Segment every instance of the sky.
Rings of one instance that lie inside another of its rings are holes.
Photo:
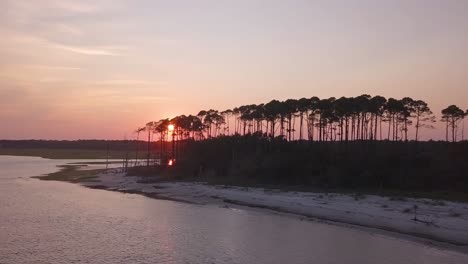
[[[134,136],[131,131],[147,122],[181,114],[195,114],[204,109],[226,110],[240,105],[313,96],[324,98],[366,94],[397,98],[408,97],[425,100],[439,118],[441,109],[453,103],[465,110],[468,106],[468,0],[345,0],[339,1],[281,0],[94,0],[90,1],[56,0],[0,0],[0,139],[120,139]],[[444,139],[444,128],[423,132],[423,138]]]

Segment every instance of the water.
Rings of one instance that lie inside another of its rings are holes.
[[[452,251],[440,249],[418,243],[354,229],[306,221],[290,217],[249,210],[229,209],[206,205],[201,206],[151,199],[137,195],[89,189],[70,183],[42,181],[28,177],[56,170],[55,166],[65,162],[37,158],[0,156],[0,263],[192,263],[360,263],[468,263],[468,255]]]

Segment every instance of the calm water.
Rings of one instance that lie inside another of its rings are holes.
[[[287,263],[393,263],[468,263],[468,256],[461,253],[438,249],[417,243],[342,227],[299,220],[295,218],[246,210],[228,209],[215,206],[200,206],[150,199],[136,195],[89,189],[68,183],[40,181],[28,177],[56,170],[55,166],[65,162],[37,158],[0,156],[0,263]]]

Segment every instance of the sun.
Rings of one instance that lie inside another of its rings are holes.
[[[173,124],[169,124],[168,126],[168,130],[171,131],[173,131],[175,127],[174,126]]]

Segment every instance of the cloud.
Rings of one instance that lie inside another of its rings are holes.
[[[61,0],[43,0],[39,1],[11,0],[7,0],[2,3],[7,9],[19,16],[27,18],[27,16],[34,16],[47,13],[52,13],[58,11],[69,13],[94,13],[100,10],[100,1],[83,1]]]
[[[123,2],[119,0],[115,1],[105,0],[44,0],[38,1],[10,0],[0,1],[0,34],[3,43],[0,43],[0,48],[6,47],[7,52],[23,55],[37,56],[38,51],[34,48],[45,48],[54,49],[87,56],[121,56],[123,51],[128,47],[117,46],[116,41],[108,40],[95,35],[95,29],[102,25],[100,17],[109,13],[122,8]],[[97,19],[92,25],[87,24],[88,19]],[[27,46],[17,45],[19,44],[24,44]]]
[[[178,98],[166,96],[133,96],[133,99],[136,101],[168,101],[175,100]]]
[[[77,67],[59,66],[41,65],[25,65],[24,67],[35,69],[44,70],[80,70],[83,68]]]
[[[4,39],[4,44],[10,43],[9,47],[15,49],[13,50],[18,50],[18,44],[25,44],[29,47],[34,46],[40,46],[53,49],[71,52],[77,54],[93,56],[122,56],[121,52],[129,49],[124,46],[86,46],[72,45],[55,42],[45,38],[30,34],[0,30],[0,33]]]
[[[112,80],[108,80],[95,82],[95,84],[100,85],[146,85],[144,86],[148,85],[159,86],[161,85],[161,82],[154,81],[150,81],[134,79],[116,79]]]
[[[47,41],[48,44],[53,47],[67,51],[69,51],[74,53],[86,55],[107,56],[118,56],[121,55],[112,50],[114,49],[113,48],[105,47],[86,47],[72,46],[55,43]]]

